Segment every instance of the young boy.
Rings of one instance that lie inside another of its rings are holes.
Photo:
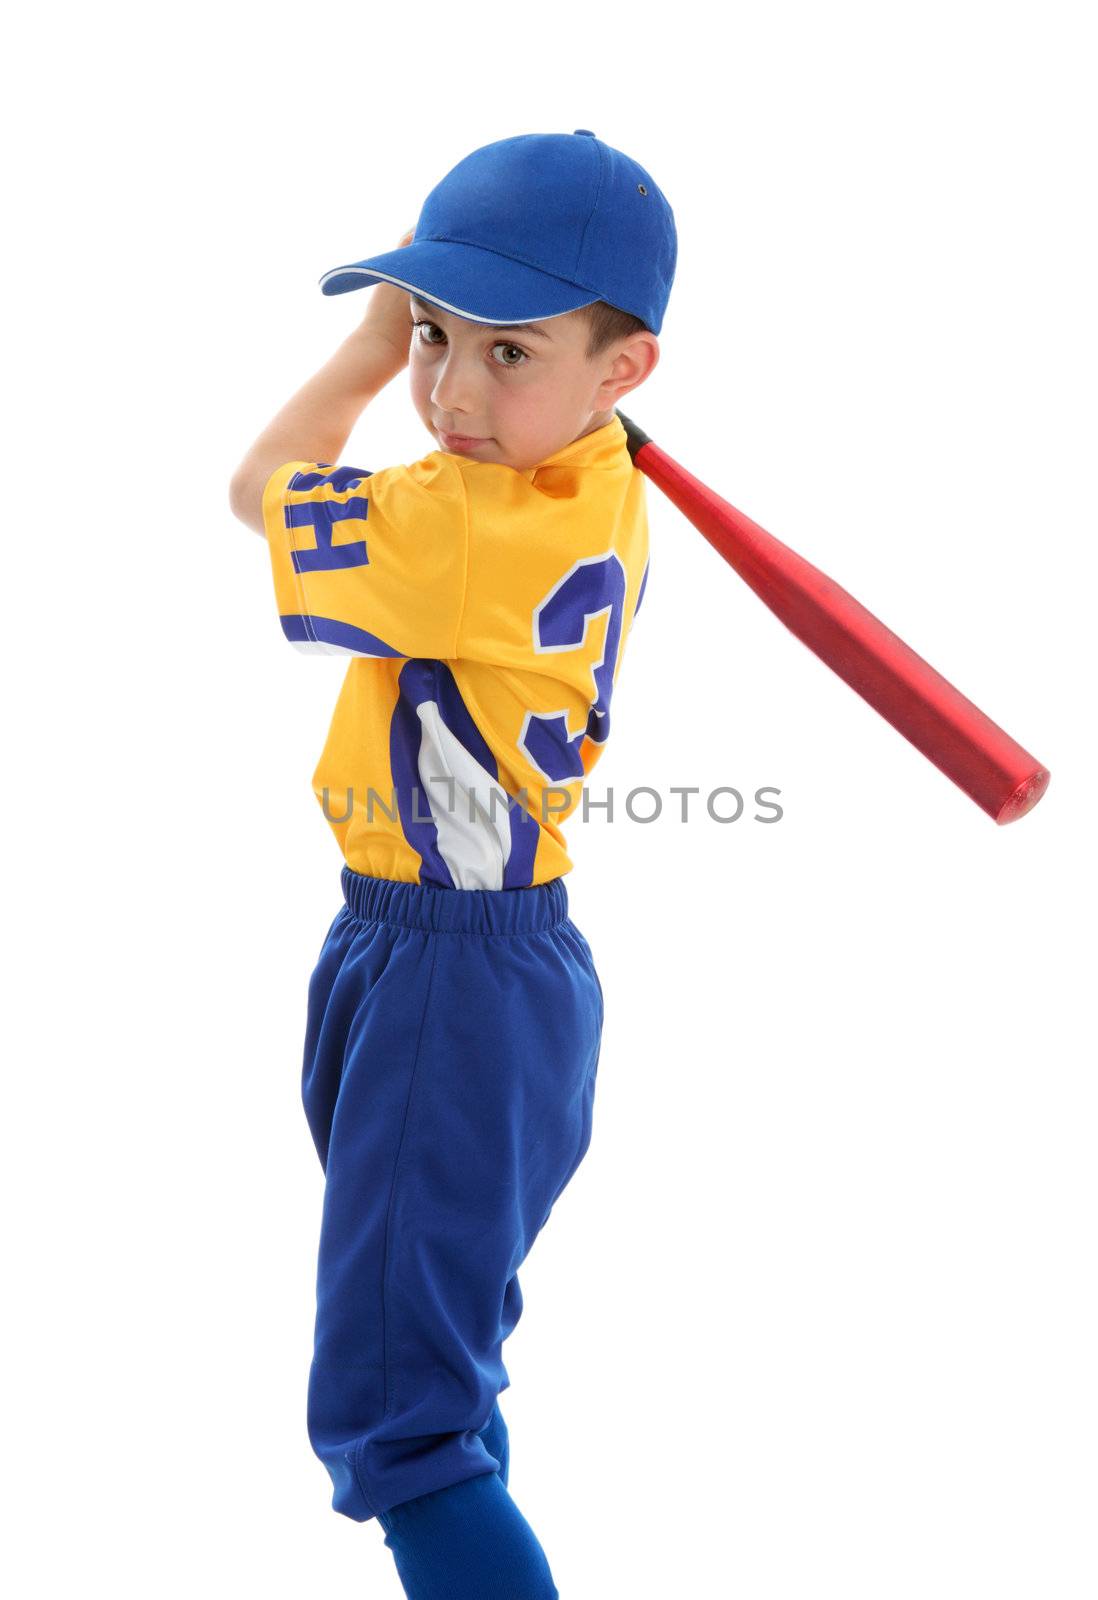
[[[508,1439],[496,1398],[509,1384],[500,1349],[523,1309],[517,1270],[588,1148],[603,1019],[603,995],[589,944],[569,917],[564,875],[572,868],[561,830],[610,734],[612,691],[647,577],[648,537],[642,474],[634,469],[617,403],[652,373],[677,255],[674,214],[647,171],[588,131],[507,138],[472,152],[435,187],[398,249],[328,272],[320,284],[329,295],[376,284],[363,322],[257,439],[233,478],[233,514],[267,538],[282,629],[295,647],[351,657],[313,785],[343,852],[342,903],[310,979],[302,1083],[304,1109],[325,1174],[308,1413],[309,1440],[333,1480],[333,1508],[359,1522],[377,1517],[412,1600],[547,1600],[558,1595],[544,1552],[508,1491]],[[336,463],[364,406],[407,365],[415,410],[440,446],[416,462],[374,471]]]

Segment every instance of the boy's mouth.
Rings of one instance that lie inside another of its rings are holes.
[[[439,436],[445,448],[453,450],[459,450],[472,448],[484,443],[488,442],[487,438],[448,433],[444,430],[437,429]]]

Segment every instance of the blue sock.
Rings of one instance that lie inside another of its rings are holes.
[[[544,1551],[507,1490],[508,1436],[497,1407],[480,1436],[501,1465],[501,1472],[488,1472],[397,1505],[378,1515],[408,1600],[560,1600]]]

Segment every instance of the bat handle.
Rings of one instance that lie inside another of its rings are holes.
[[[632,461],[636,465],[637,455],[644,446],[652,442],[650,437],[634,422],[619,409],[614,412],[625,428],[629,453]]]

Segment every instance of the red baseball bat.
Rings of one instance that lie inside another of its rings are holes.
[[[835,672],[999,824],[1015,821],[1035,806],[1049,786],[1049,771],[845,590],[694,477],[618,409],[634,465],[650,478],[719,552],[782,622]]]

